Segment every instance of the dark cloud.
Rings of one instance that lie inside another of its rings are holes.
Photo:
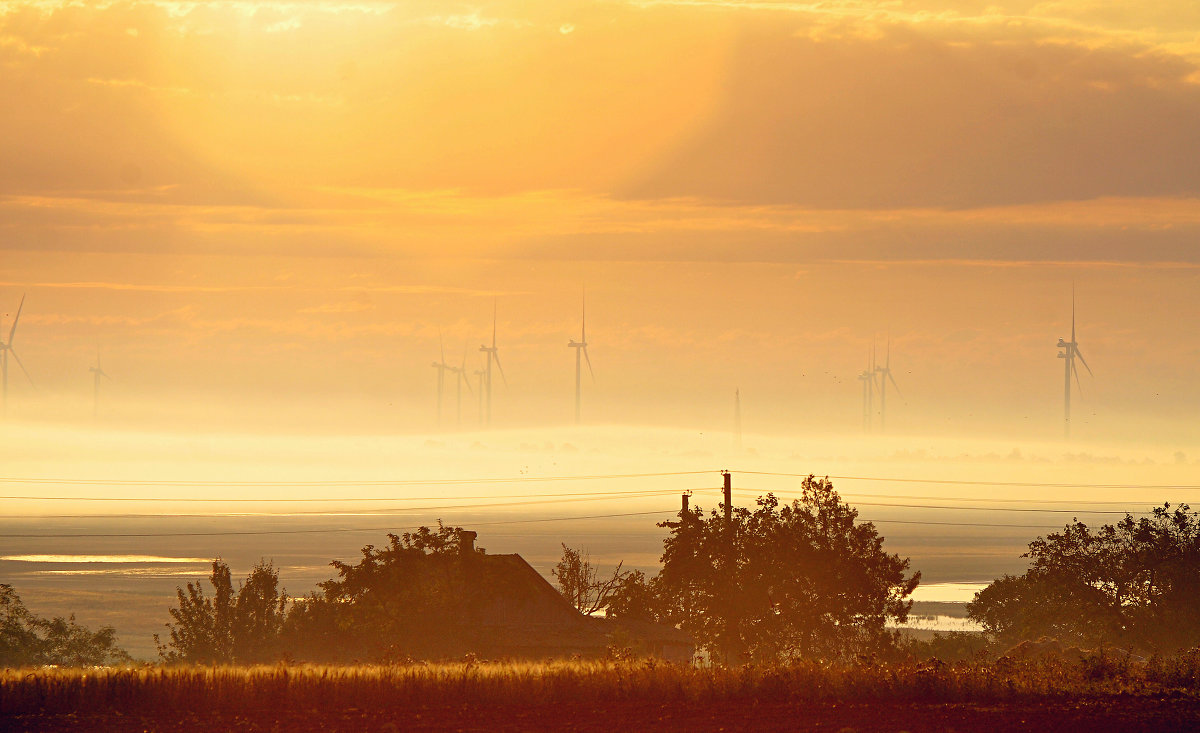
[[[821,41],[773,29],[748,30],[731,60],[722,104],[705,127],[622,193],[631,197],[694,196],[737,202],[780,203],[839,208],[926,206],[966,207],[1114,196],[1189,195],[1200,191],[1200,86],[1186,80],[1197,69],[1182,59],[1140,49],[1124,50],[1030,40],[942,40],[897,27],[880,38],[843,38]]]

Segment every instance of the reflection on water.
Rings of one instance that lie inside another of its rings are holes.
[[[910,596],[911,600],[921,602],[968,602],[974,599],[975,594],[987,587],[988,583],[943,582],[945,583],[920,584]]]
[[[910,615],[905,623],[896,625],[896,628],[944,632],[983,632],[983,627],[969,619],[961,617],[937,614],[939,615]]]
[[[180,557],[169,557],[153,555],[91,555],[41,554],[26,554],[0,556],[0,560],[7,561],[39,563],[171,563],[186,564],[211,562],[210,558]]]
[[[211,574],[211,568],[201,569],[151,568],[126,568],[92,569],[40,570],[27,573],[32,576],[103,576],[138,577],[205,577]]]

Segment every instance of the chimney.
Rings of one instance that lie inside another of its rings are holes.
[[[475,541],[477,537],[477,532],[468,530],[460,530],[459,535],[459,550],[461,555],[471,555],[475,553]]]

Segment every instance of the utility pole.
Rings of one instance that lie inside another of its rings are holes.
[[[728,665],[730,661],[730,651],[733,644],[735,623],[733,617],[735,581],[736,568],[734,554],[734,530],[732,512],[732,474],[728,471],[722,471],[724,496],[725,550],[725,572],[726,590],[724,600],[726,615],[726,622],[724,650],[725,664]]]

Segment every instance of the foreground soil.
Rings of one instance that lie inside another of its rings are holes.
[[[414,731],[742,731],[760,730],[827,731],[834,733],[899,732],[1053,731],[1057,732],[1146,731],[1200,731],[1200,701],[1190,696],[1116,696],[1058,699],[1035,702],[954,703],[873,702],[869,703],[797,702],[788,703],[761,701],[739,704],[653,704],[631,701],[573,706],[561,704],[530,705],[517,703],[485,706],[451,705],[412,706],[403,710],[342,709],[318,706],[287,710],[251,708],[214,713],[202,710],[180,711],[178,715],[122,713],[31,714],[0,717],[0,731],[371,731],[379,733]]]

